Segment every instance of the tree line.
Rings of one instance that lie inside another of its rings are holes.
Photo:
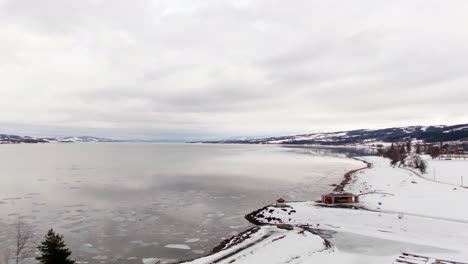
[[[404,166],[408,166],[413,167],[421,171],[421,173],[425,173],[427,168],[427,164],[421,158],[419,155],[414,155],[412,151],[413,146],[409,140],[408,142],[397,144],[392,143],[390,147],[384,148],[378,148],[378,154],[384,157],[389,158],[392,166],[397,166],[395,165]],[[431,151],[430,145],[421,145],[417,144],[414,153],[418,154],[422,154],[424,149],[424,151]]]

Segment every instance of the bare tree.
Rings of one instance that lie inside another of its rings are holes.
[[[0,263],[3,264],[8,264],[9,260],[11,259],[12,253],[13,242],[12,241],[12,230],[11,225],[9,225],[3,222],[0,222]]]
[[[2,253],[2,257],[1,262],[3,264],[8,264],[8,262],[10,258],[9,252],[8,248],[2,248],[1,255]]]
[[[427,167],[427,165],[425,161],[421,159],[421,161],[419,167],[419,168],[422,174],[423,172],[423,175],[426,171]]]
[[[13,224],[14,230],[13,236],[14,242],[14,255],[16,264],[20,264],[23,259],[27,258],[32,256],[35,250],[34,235],[32,228],[28,225],[20,218]]]

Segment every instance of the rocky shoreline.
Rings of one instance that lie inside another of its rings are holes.
[[[203,257],[206,257],[230,248],[241,243],[247,239],[253,234],[259,231],[261,226],[267,226],[273,224],[268,224],[263,221],[259,221],[257,218],[261,212],[267,210],[268,208],[275,207],[282,208],[283,211],[289,209],[291,214],[295,212],[289,205],[282,203],[276,203],[268,205],[249,213],[244,216],[247,221],[255,225],[255,226],[248,229],[240,233],[222,241],[218,245],[213,248],[211,252]],[[371,168],[372,164],[366,161],[360,159],[352,158],[366,164],[366,166],[358,169],[352,170],[344,174],[343,180],[332,190],[336,192],[341,192],[351,179],[352,175],[357,172],[369,168]],[[307,226],[303,226],[307,231],[317,235],[324,239],[326,248],[332,247],[332,244],[328,240],[324,238],[313,229]],[[289,225],[276,224],[276,227],[284,229],[290,228]],[[194,260],[195,259],[183,261],[177,263],[186,263]],[[268,219],[271,220],[281,220],[279,219]]]
[[[359,171],[373,167],[372,166],[372,164],[364,160],[353,158],[354,159],[362,162],[366,164],[366,167],[364,167],[350,171],[345,174],[343,179],[339,185],[335,185],[337,186],[332,190],[335,192],[342,192],[344,191],[344,187],[348,184],[351,179],[352,175]]]
[[[366,163],[366,167],[347,172],[339,185],[335,185],[335,191],[346,191],[360,195],[359,204],[325,204],[318,201],[293,202],[280,199],[275,203],[249,213],[244,217],[251,223],[255,224],[254,230],[259,230],[248,235],[241,234],[224,241],[217,247],[220,251],[192,261],[191,264],[232,263],[246,264],[255,263],[299,264],[314,263],[388,263],[401,262],[409,256],[417,256],[422,259],[455,263],[468,263],[468,217],[465,204],[452,202],[467,199],[468,193],[465,188],[449,184],[443,184],[426,179],[408,170],[393,166],[384,157],[370,156],[358,160]],[[454,171],[459,173],[468,167],[468,163],[457,166],[454,161],[437,161],[439,166],[443,162],[445,170],[439,169],[439,178],[450,179]],[[429,160],[429,164],[434,166],[436,161]]]

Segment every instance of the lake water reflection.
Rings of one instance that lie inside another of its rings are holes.
[[[7,223],[21,216],[41,234],[51,227],[63,233],[76,259],[93,263],[141,263],[141,257],[154,257],[180,260],[198,257],[207,253],[224,238],[234,235],[250,226],[243,215],[272,202],[280,196],[288,200],[317,200],[323,192],[331,190],[330,184],[339,182],[345,172],[364,166],[359,162],[346,157],[360,153],[351,150],[307,148],[254,145],[145,144],[124,143],[5,145],[0,146],[0,218],[3,237],[8,230]]]

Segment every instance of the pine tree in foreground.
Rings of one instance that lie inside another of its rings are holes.
[[[55,233],[51,228],[45,237],[44,241],[42,241],[38,248],[41,254],[40,256],[36,258],[41,264],[75,264],[75,260],[68,259],[71,254],[71,252],[66,246],[63,240],[63,236]]]

